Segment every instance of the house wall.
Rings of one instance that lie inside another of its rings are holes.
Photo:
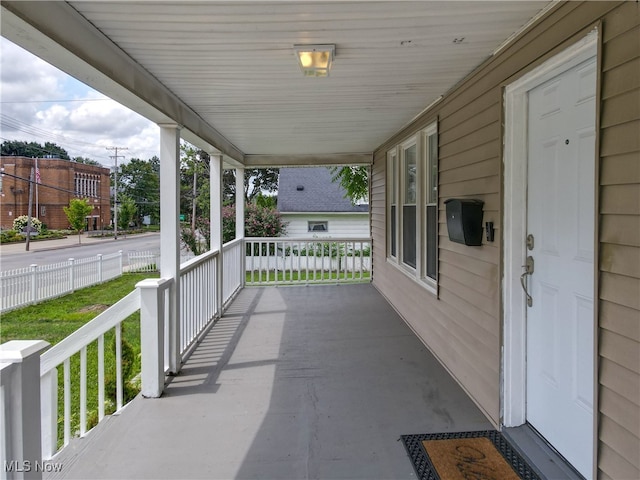
[[[598,459],[599,478],[640,478],[640,218],[640,5],[636,2],[568,2],[557,6],[522,34],[506,48],[483,64],[432,108],[384,144],[375,152],[371,186],[371,221],[374,246],[374,284],[459,382],[496,426],[500,423],[501,302],[502,144],[503,87],[577,41],[598,25],[601,40],[599,97],[600,155],[598,204],[599,272],[598,336],[599,340]],[[437,119],[439,135],[439,263],[438,296],[434,295],[387,260],[386,213],[386,152]],[[443,200],[452,197],[478,198],[485,201],[484,221],[494,221],[497,241],[477,247],[468,247],[448,241]]]
[[[337,237],[344,238],[367,237],[370,235],[369,228],[369,218],[368,213],[361,213],[357,214],[347,213],[285,213],[282,213],[283,220],[288,222],[287,229],[287,237],[307,237],[316,236],[322,238]],[[324,232],[308,232],[308,221],[328,221],[328,231]]]

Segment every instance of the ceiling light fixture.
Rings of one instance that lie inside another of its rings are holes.
[[[335,45],[331,44],[325,45],[294,45],[294,49],[298,63],[302,71],[304,76],[313,77],[328,77],[329,73],[335,53]]]

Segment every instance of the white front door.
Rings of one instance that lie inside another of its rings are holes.
[[[527,350],[526,419],[543,436],[585,477],[591,478],[593,457],[594,297],[595,131],[596,58],[582,63],[529,91],[527,223],[527,232],[532,238],[533,244],[528,246],[527,254],[533,258],[534,269],[528,280],[532,304],[527,310]]]

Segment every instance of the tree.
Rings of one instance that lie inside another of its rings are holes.
[[[128,229],[130,224],[135,218],[137,209],[134,200],[126,194],[121,194],[119,197],[118,225],[120,229],[124,230]]]
[[[72,161],[78,163],[89,165],[99,166],[103,166],[99,162],[89,158],[80,156],[79,156],[72,158]]]
[[[259,207],[273,210],[277,208],[277,196],[270,196],[264,195],[260,192],[255,198],[255,205]]]
[[[188,227],[181,228],[181,238],[184,244],[197,256],[209,250],[210,242],[210,224],[209,220],[202,217],[197,217],[195,224],[195,229]]]
[[[86,218],[91,212],[93,208],[86,199],[71,199],[70,203],[68,207],[63,207],[64,212],[66,215],[73,230],[75,230],[78,234],[79,243],[81,243],[81,233],[85,226]]]
[[[13,140],[7,140],[2,143],[0,147],[1,155],[14,156],[37,157],[44,157],[48,155],[67,160],[71,160],[66,150],[54,143],[49,142],[45,142],[44,146],[36,142],[29,142]]]
[[[277,192],[278,186],[279,169],[275,168],[266,168],[260,169],[257,168],[253,169],[244,169],[244,193],[245,203],[252,203],[257,195],[265,192],[272,193]],[[236,188],[235,179],[235,170],[225,170],[223,174],[223,198],[226,203],[235,203]]]
[[[209,156],[205,151],[197,149],[191,145],[186,143],[181,143],[181,212],[190,212],[191,220],[191,229],[196,230],[196,219],[202,213],[198,207],[204,202],[198,202],[199,193],[203,191],[203,187],[204,179],[209,177]]]
[[[349,199],[354,205],[364,200],[368,200],[369,188],[369,168],[365,166],[345,166],[341,167],[329,167],[332,174],[332,181],[337,182],[346,190],[345,197]]]
[[[140,216],[150,216],[152,223],[158,223],[160,215],[160,189],[159,166],[159,159],[155,156],[147,161],[136,158],[132,158],[129,162],[119,165],[118,180],[118,192],[130,197],[134,201],[137,211]]]

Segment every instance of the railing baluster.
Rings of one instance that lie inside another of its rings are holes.
[[[98,339],[98,413],[99,421],[103,420],[105,413],[105,378],[104,355],[104,335],[100,335]]]
[[[257,249],[258,275],[259,283],[264,283],[263,270],[262,249],[262,245],[261,241],[256,243]]]
[[[71,433],[71,404],[70,371],[70,359],[68,358],[64,361],[63,372],[63,384],[64,382],[63,391],[64,389],[63,397],[64,405],[63,409],[64,413],[64,439],[63,441],[65,446],[69,444]]]
[[[338,253],[339,258],[343,258],[344,268],[344,276],[343,281],[347,281],[348,269],[348,264],[347,266],[348,260],[347,254],[348,250],[348,246],[349,244],[346,240],[344,243],[344,256],[341,256],[341,252],[339,250]]]
[[[115,327],[115,346],[116,354],[115,352],[116,368],[116,408],[119,412],[123,405],[123,390],[122,367],[122,330],[121,323],[118,323]]]
[[[273,258],[273,272],[275,284],[278,285],[279,280],[278,279],[278,270],[279,266],[278,257],[278,243],[276,242],[274,246],[273,255],[271,255],[271,250],[267,251],[268,258]],[[283,267],[282,272],[282,280],[284,281],[286,275],[286,271]],[[269,244],[269,248],[271,248],[271,244]]]
[[[315,282],[317,265],[315,257],[310,255],[308,242],[304,241],[304,246],[305,258],[307,273],[307,283]]]
[[[80,352],[80,436],[84,436],[86,434],[87,420],[87,348],[85,345]]]

